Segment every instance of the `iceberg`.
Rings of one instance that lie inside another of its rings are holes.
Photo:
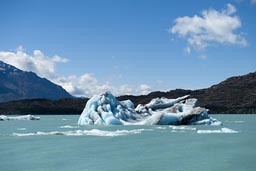
[[[10,117],[5,115],[0,115],[0,121],[15,120],[40,120],[40,117],[38,117],[31,115],[16,116],[14,116]]]
[[[118,101],[115,96],[112,95],[110,91],[100,95],[96,95],[89,99],[78,121],[78,125],[200,125],[204,124],[209,125],[220,125],[221,122],[207,115],[209,110],[198,106],[198,100],[194,98],[189,98],[189,95],[183,96],[175,99],[159,98],[152,99],[149,103],[144,105],[140,104],[135,108],[133,103],[129,100],[122,101]]]

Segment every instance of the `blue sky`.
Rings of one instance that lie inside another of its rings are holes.
[[[240,75],[255,71],[256,67],[256,0],[212,1],[199,1],[181,0],[177,1],[151,0],[86,0],[82,1],[52,0],[23,1],[3,0],[0,3],[0,19],[1,23],[0,32],[0,59],[21,69],[35,72],[39,75],[61,85],[74,95],[83,96],[90,96],[108,90],[114,91],[115,95],[126,94],[144,94],[154,90],[168,90],[178,88],[188,88],[192,89],[205,88],[218,83],[231,76]]]

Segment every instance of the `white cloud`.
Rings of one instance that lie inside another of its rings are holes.
[[[16,49],[16,52],[0,51],[0,60],[7,63],[12,65],[22,70],[26,71],[30,71],[34,72],[40,76],[46,78],[59,85],[60,85],[70,93],[75,96],[81,96],[90,97],[96,94],[100,94],[106,91],[112,91],[116,95],[120,95],[129,94],[136,95],[145,94],[149,93],[152,89],[149,85],[143,84],[136,86],[127,85],[127,84],[119,86],[114,86],[110,84],[112,83],[106,82],[103,83],[99,81],[90,73],[86,73],[80,76],[73,75],[69,76],[63,76],[59,75],[56,71],[56,64],[62,62],[60,63],[65,63],[69,61],[67,58],[63,58],[57,55],[53,56],[54,57],[49,57],[45,55],[39,50],[34,50],[32,56],[26,53],[22,46],[21,46]],[[119,76],[122,77],[122,75]]]
[[[234,32],[242,26],[239,18],[233,14],[236,13],[236,9],[232,4],[227,4],[227,8],[223,10],[219,11],[213,9],[205,10],[201,13],[201,16],[195,15],[192,17],[186,16],[175,19],[175,25],[169,29],[169,33],[176,34],[180,37],[186,39],[188,46],[192,47],[197,50],[204,49],[214,44],[229,44],[234,45],[247,46],[247,42],[245,38],[241,36],[242,35]]]
[[[146,84],[142,84],[138,86],[124,85],[120,86],[118,91],[121,92],[126,92],[125,94],[129,95],[132,94],[137,94],[135,95],[144,94],[148,94],[151,90],[152,92],[152,88],[148,85]]]
[[[207,57],[207,55],[199,55],[198,57],[201,59],[206,59]]]
[[[52,61],[54,62],[58,62],[67,63],[69,60],[67,58],[63,58],[57,55],[55,55],[54,57],[53,55]]]
[[[104,92],[109,91],[113,92],[113,94],[117,96],[122,95],[136,95],[147,94],[152,91],[152,89],[149,85],[145,84],[142,84],[138,86],[132,86],[127,84],[119,86],[114,86],[110,84],[112,83],[107,82],[103,83],[99,82],[92,74],[87,73],[80,76],[59,77],[57,81],[55,82],[57,82],[61,85],[69,92],[74,95],[79,96],[83,96],[90,97],[95,94],[100,94]]]
[[[93,74],[87,73],[84,74],[80,76],[74,76],[76,75],[65,77],[59,77],[54,81],[64,87],[67,91],[76,96],[84,96],[89,97],[95,94],[99,94],[104,92],[106,91],[110,91],[111,89],[111,85],[110,87],[109,83],[99,83],[99,82],[95,77],[94,79]]]
[[[38,74],[39,76],[51,79],[55,77],[55,63],[56,63],[53,59],[46,56],[39,50],[34,50],[33,55],[26,54],[22,46],[21,46],[17,48],[16,52],[9,52],[1,51],[0,54],[0,60],[1,60],[7,63],[15,66],[20,69],[27,71],[32,71]]]
[[[187,54],[191,54],[191,48],[190,47],[186,47],[184,50]]]

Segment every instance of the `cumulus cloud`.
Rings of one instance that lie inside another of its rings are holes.
[[[57,55],[55,55],[54,57],[53,55],[52,61],[55,62],[60,62],[65,63],[69,61],[67,58],[63,58]]]
[[[55,72],[56,72],[55,64],[58,62],[66,62],[69,60],[68,59],[57,56],[51,57],[53,58],[48,57],[45,55],[39,50],[34,50],[32,55],[27,54],[21,45],[16,50],[16,52],[0,51],[0,60],[12,65],[13,65],[22,70],[36,72],[39,76],[44,77],[49,79],[53,79],[57,76]]]
[[[176,34],[180,37],[185,39],[190,47],[198,50],[207,48],[211,45],[218,44],[226,44],[243,46],[247,46],[247,41],[241,34],[234,32],[242,26],[241,21],[238,16],[233,15],[236,13],[236,9],[232,4],[227,4],[227,8],[220,11],[214,9],[204,10],[199,17],[199,15],[195,15],[192,17],[187,16],[181,17],[176,18],[174,22],[175,22],[174,26],[169,29],[169,33]]]
[[[65,76],[59,77],[54,81],[56,82],[66,89],[67,91],[76,96],[84,96],[89,97],[95,94],[99,94],[105,91],[110,91],[111,89],[111,87],[109,83],[99,83],[99,81],[92,75],[94,74],[86,73],[84,75],[78,76],[75,75],[64,77]]]
[[[91,73],[86,73],[80,76],[74,76],[76,75],[65,77],[58,77],[58,80],[56,80],[57,83],[61,85],[69,92],[74,95],[79,96],[83,96],[90,97],[95,94],[100,94],[104,92],[109,91],[113,92],[113,94],[117,96],[120,95],[136,95],[147,94],[152,90],[151,86],[147,85],[148,84],[143,84],[136,86],[132,86],[127,84],[118,86],[114,86],[109,82],[100,83]]]
[[[114,86],[109,82],[101,82],[96,79],[92,73],[86,73],[82,75],[78,76],[74,75],[68,76],[62,76],[56,72],[56,63],[65,63],[69,61],[67,58],[64,58],[57,55],[50,57],[46,56],[42,51],[38,50],[34,50],[32,55],[26,53],[23,47],[21,46],[16,49],[16,52],[0,51],[0,60],[4,62],[12,65],[22,70],[27,71],[31,71],[42,77],[46,78],[59,85],[60,85],[70,93],[75,96],[81,96],[90,97],[96,94],[100,94],[106,91],[112,91],[116,96],[120,95],[129,94],[134,95],[147,94],[153,89],[149,85],[143,84],[136,86],[132,86],[127,84],[118,86]]]

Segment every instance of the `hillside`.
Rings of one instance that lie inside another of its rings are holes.
[[[29,99],[42,98],[51,99],[70,98],[72,97],[69,93],[65,91],[62,87],[55,84],[44,78],[39,77],[35,74],[36,73],[23,71],[13,66],[0,61],[0,102],[4,102],[23,99]]]
[[[256,113],[256,72],[242,76],[238,76],[229,78],[222,82],[216,85],[211,86],[210,88],[195,90],[194,91],[190,90],[177,89],[166,92],[153,92],[145,96],[137,96],[139,97],[131,96],[123,96],[119,98],[123,100],[125,99],[129,99],[133,100],[136,104],[142,103],[143,104],[147,103],[153,98],[159,97],[174,98],[188,94],[192,97],[199,99],[200,105],[210,109],[210,113],[250,113]]]
[[[148,103],[152,98],[160,97],[173,98],[189,94],[193,97],[198,99],[201,106],[210,109],[209,113],[222,114],[256,114],[256,72],[245,75],[233,77],[229,78],[222,82],[218,84],[205,89],[193,90],[187,90],[179,89],[173,90],[166,92],[153,92],[147,95],[135,96],[121,96],[117,98],[120,100],[124,100],[129,99],[133,101],[135,105]],[[82,111],[88,99],[78,99],[70,98],[72,99],[48,100],[40,99],[16,101],[4,103],[0,103],[0,114],[25,114],[29,113],[36,114],[80,114]]]

